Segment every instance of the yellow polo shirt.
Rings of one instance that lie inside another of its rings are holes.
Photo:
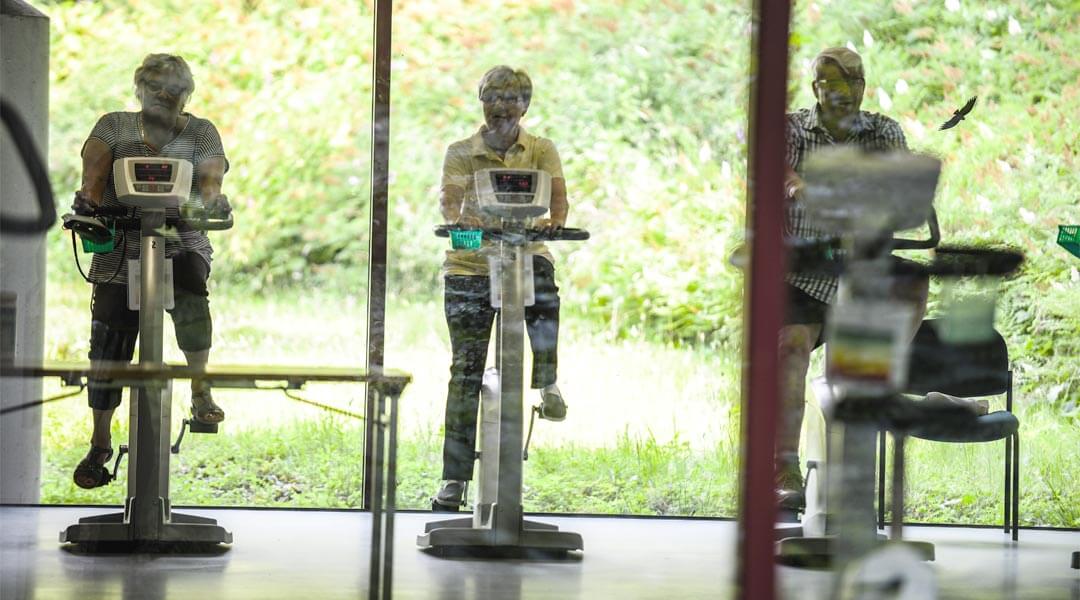
[[[479,218],[485,227],[500,227],[499,218],[482,213],[479,208],[474,176],[475,172],[484,169],[501,168],[539,169],[546,172],[554,179],[563,177],[560,158],[552,141],[545,138],[534,136],[519,127],[519,136],[503,157],[485,143],[482,135],[485,125],[469,138],[452,143],[447,150],[443,163],[442,186],[455,185],[465,190],[461,215]],[[442,269],[442,275],[488,276],[487,254],[494,251],[494,244],[485,240],[480,250],[447,250]],[[553,258],[543,243],[531,243],[525,248],[528,253],[542,256],[553,263]]]

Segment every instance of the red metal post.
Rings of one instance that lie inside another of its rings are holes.
[[[778,339],[786,300],[783,278],[785,255],[782,237],[786,91],[790,0],[755,0],[753,15],[749,152],[749,178],[747,215],[751,256],[745,295],[746,310],[749,320],[745,338],[742,413],[742,474],[740,500],[738,583],[739,597],[754,600],[771,600],[775,597],[774,528],[776,509],[774,490],[774,457],[780,402]]]

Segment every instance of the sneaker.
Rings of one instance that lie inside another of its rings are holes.
[[[776,478],[776,490],[778,505],[781,509],[796,511],[801,511],[805,506],[805,497],[803,477],[797,462],[788,462],[778,466]]]
[[[434,502],[441,507],[456,509],[462,507],[465,501],[465,494],[468,482],[459,480],[446,480],[441,488],[434,498]]]
[[[541,394],[542,402],[540,406],[539,413],[540,418],[555,422],[563,421],[566,418],[567,406],[561,395],[561,393],[556,384],[551,384],[541,389]]]

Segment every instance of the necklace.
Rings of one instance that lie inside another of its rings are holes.
[[[169,139],[159,148],[148,140],[145,132],[142,114],[140,111],[137,116],[137,127],[141,142],[155,152],[160,151],[163,147],[168,145],[174,139],[179,132],[177,131],[178,119],[171,129]]]
[[[142,113],[140,112],[137,117],[137,126],[140,139],[143,144],[149,148],[153,150],[155,149],[152,144],[150,144],[146,137],[144,129]]]

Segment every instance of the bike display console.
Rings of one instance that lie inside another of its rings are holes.
[[[115,161],[113,165],[113,180],[118,201],[124,205],[147,209],[175,208],[188,199],[192,184],[193,168],[191,162],[182,159],[153,157],[127,157]]]

